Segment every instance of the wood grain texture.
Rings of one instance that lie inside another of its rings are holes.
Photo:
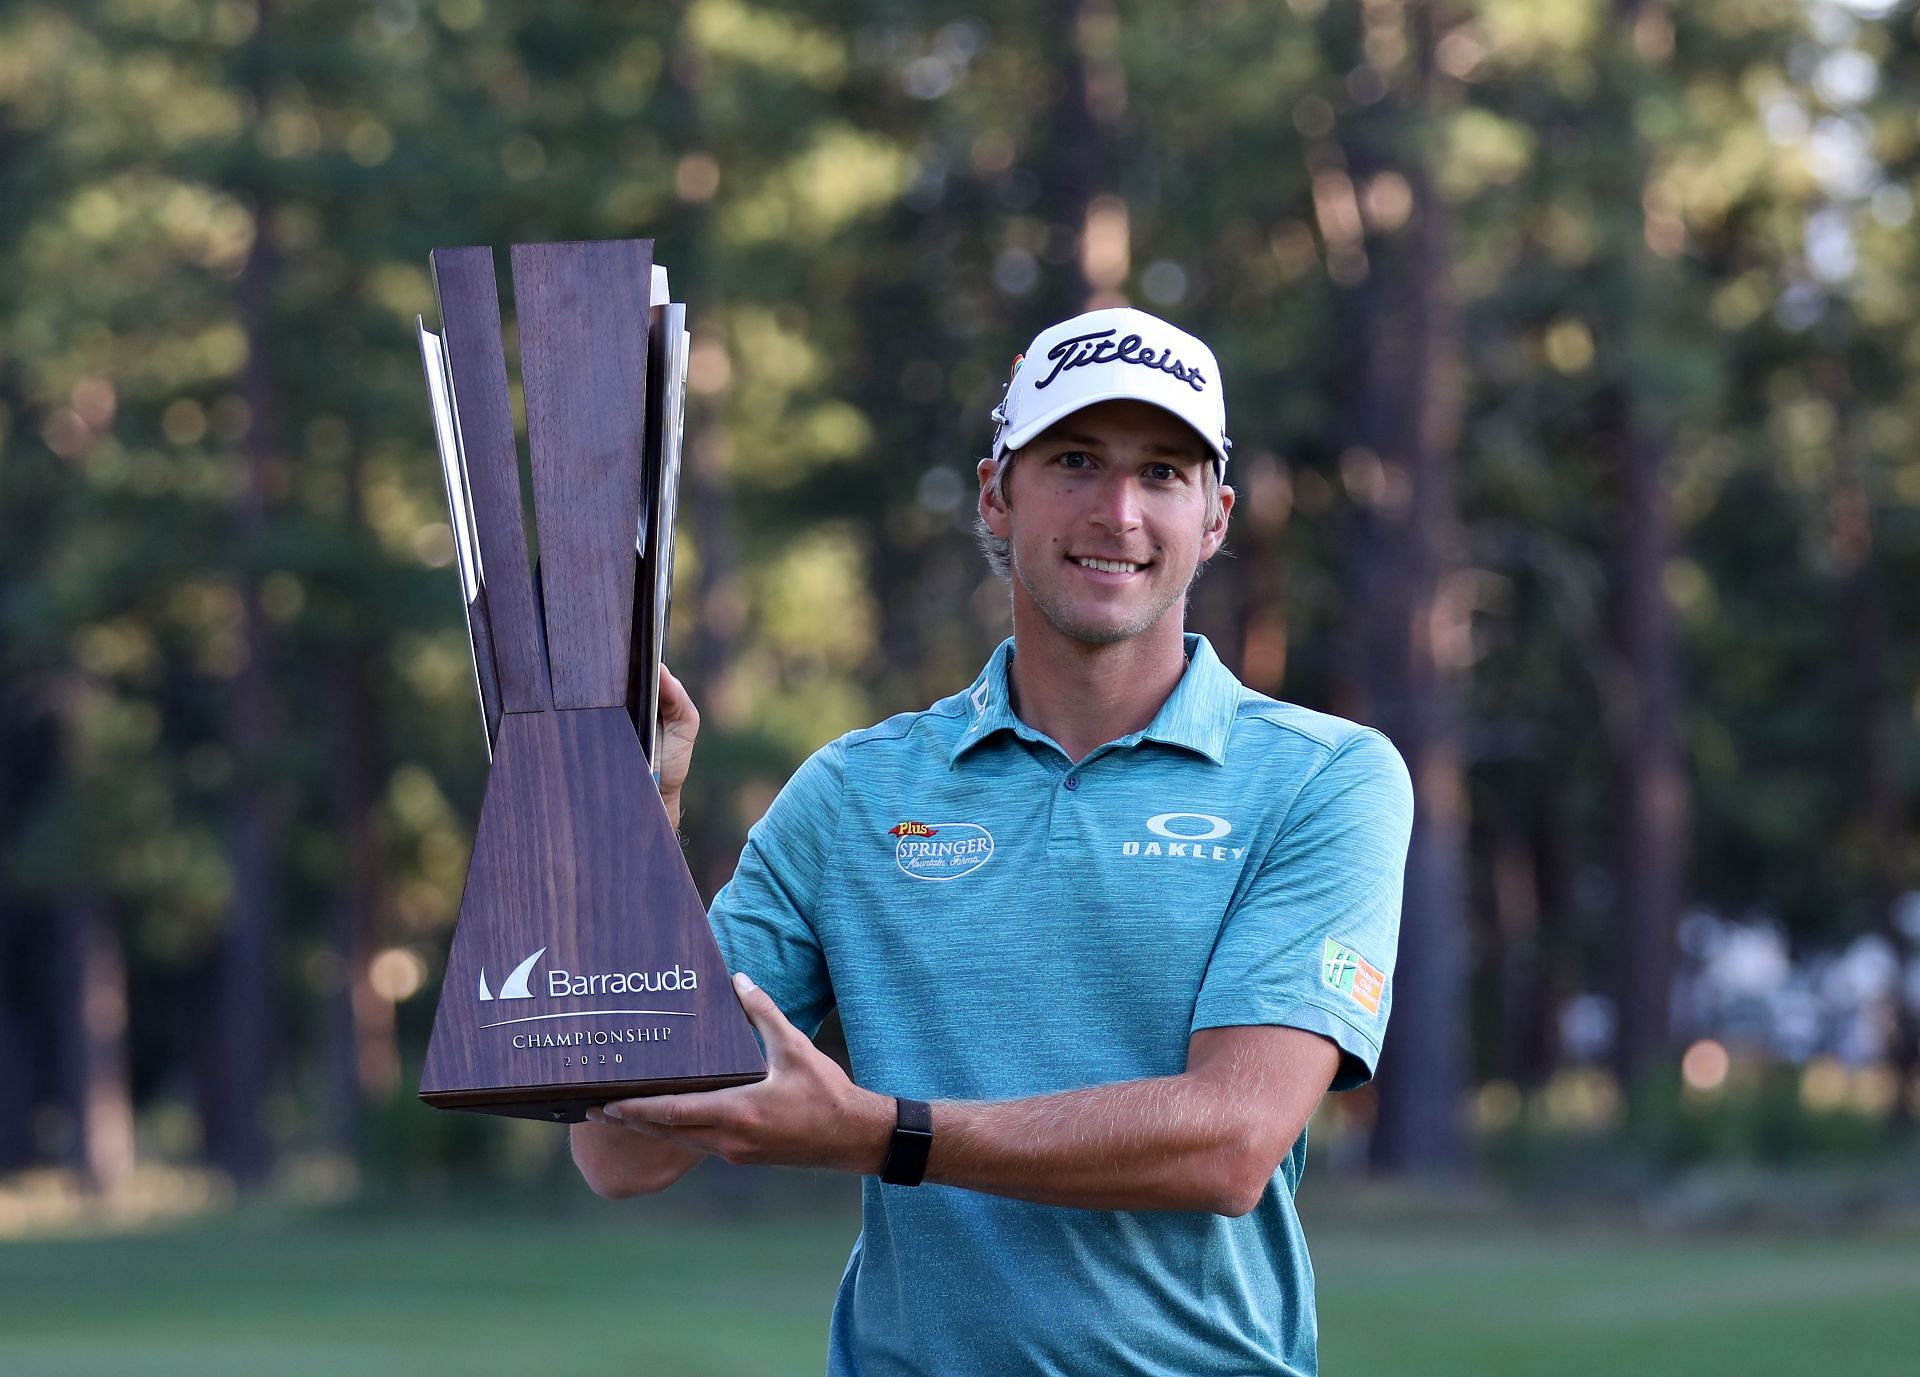
[[[764,1060],[736,997],[625,706],[504,716],[419,1093],[430,1104],[544,1118],[578,1119],[585,1106],[631,1095],[743,1083],[764,1077]],[[548,981],[557,970],[581,977],[616,971],[649,977],[671,969],[682,989],[555,995]],[[503,995],[508,975],[537,951],[525,999]],[[580,1036],[556,1046],[514,1047],[514,1037]],[[483,969],[492,1000],[478,998]]]
[[[535,606],[524,524],[517,448],[506,375],[498,294],[491,249],[484,246],[433,250],[430,258],[472,497],[476,541],[480,549],[487,618],[498,675],[501,709],[506,713],[536,711],[552,705],[546,649]]]
[[[627,700],[634,593],[634,538],[641,499],[652,240],[513,245],[513,279],[543,575],[543,594],[555,706],[561,708],[624,706]]]

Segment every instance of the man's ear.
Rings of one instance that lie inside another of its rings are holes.
[[[1203,532],[1203,542],[1200,559],[1203,563],[1217,553],[1224,542],[1230,515],[1235,499],[1234,489],[1222,483],[1218,489],[1219,507],[1218,519]]]
[[[1010,519],[1006,508],[994,491],[993,480],[1001,464],[1006,461],[988,457],[980,460],[976,471],[979,484],[978,505],[979,515],[993,535],[1002,539],[1010,538]]]

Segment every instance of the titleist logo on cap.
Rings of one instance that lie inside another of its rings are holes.
[[[1062,340],[1047,351],[1046,357],[1055,365],[1046,377],[1034,383],[1035,391],[1046,389],[1063,371],[1104,363],[1115,362],[1156,369],[1187,383],[1195,392],[1204,392],[1208,380],[1200,370],[1172,357],[1172,349],[1143,348],[1141,335],[1129,333],[1114,344],[1112,338],[1118,330],[1109,329]]]

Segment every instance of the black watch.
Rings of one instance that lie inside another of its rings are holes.
[[[880,1178],[884,1183],[905,1186],[918,1186],[923,1180],[933,1139],[932,1109],[927,1102],[897,1097],[896,1124],[891,1138]]]

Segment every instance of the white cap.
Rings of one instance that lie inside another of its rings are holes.
[[[994,439],[993,458],[1024,446],[1055,423],[1088,406],[1111,400],[1137,400],[1160,407],[1193,427],[1213,454],[1223,479],[1231,442],[1226,438],[1223,390],[1214,354],[1200,339],[1146,312],[1126,306],[1090,311],[1042,330],[1015,364],[1005,397],[992,415],[1000,423]]]

